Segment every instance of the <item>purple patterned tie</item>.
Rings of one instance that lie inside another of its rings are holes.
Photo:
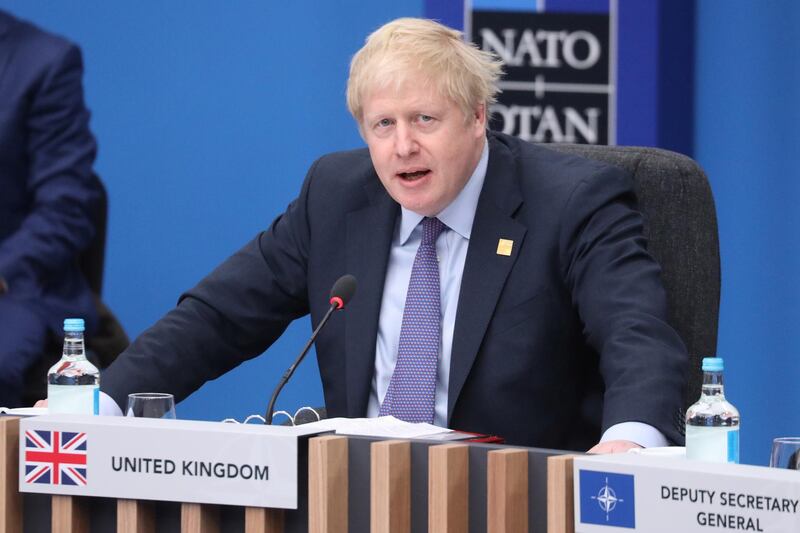
[[[436,246],[436,241],[445,226],[438,218],[425,218],[422,223],[423,236],[414,260],[406,298],[400,334],[397,361],[387,391],[380,409],[380,416],[391,415],[408,422],[434,422],[434,397],[441,337],[440,282]]]

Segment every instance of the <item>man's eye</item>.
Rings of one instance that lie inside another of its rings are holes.
[[[419,120],[422,122],[429,122],[435,119],[432,117],[428,115],[422,114],[420,115],[419,116]]]
[[[390,126],[392,123],[390,119],[382,119],[377,123],[378,127],[384,128]]]

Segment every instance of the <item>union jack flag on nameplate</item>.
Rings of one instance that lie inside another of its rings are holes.
[[[25,482],[39,484],[83,486],[87,485],[87,435],[83,432],[69,432],[37,430],[27,430],[25,434]]]

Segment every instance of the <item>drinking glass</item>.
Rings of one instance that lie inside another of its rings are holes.
[[[774,439],[772,449],[770,460],[770,467],[800,470],[800,437],[783,437]]]
[[[131,417],[174,419],[176,418],[174,399],[173,394],[161,393],[131,393],[128,397],[126,416]]]

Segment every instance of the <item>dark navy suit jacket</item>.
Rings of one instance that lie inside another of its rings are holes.
[[[448,416],[450,428],[501,435],[512,444],[580,450],[597,442],[601,430],[623,421],[641,421],[657,428],[673,441],[681,441],[671,421],[680,407],[688,360],[682,342],[666,321],[666,303],[658,266],[647,252],[630,179],[618,169],[541,148],[501,134],[489,133],[489,163],[472,230],[458,305],[450,372]],[[325,155],[311,167],[298,199],[267,229],[181,298],[178,306],[144,334],[105,372],[101,386],[122,406],[129,391],[164,390],[183,398],[201,385],[267,348],[291,321],[310,312],[315,326],[327,309],[327,295],[336,278],[350,272],[359,280],[356,296],[345,311],[336,314],[317,340],[318,361],[330,416],[365,416],[374,364],[378,317],[390,246],[399,208],[382,187],[366,149]],[[496,253],[499,238],[513,241],[511,256]]]
[[[96,152],[96,143],[88,128],[89,114],[83,102],[81,54],[78,48],[70,43],[0,11],[0,274],[10,287],[8,295],[0,297],[25,300],[54,331],[61,331],[61,322],[65,316],[85,317],[89,331],[96,321],[96,312],[90,290],[77,265],[78,253],[88,246],[95,232],[90,210],[100,196],[92,179],[92,165]]]

